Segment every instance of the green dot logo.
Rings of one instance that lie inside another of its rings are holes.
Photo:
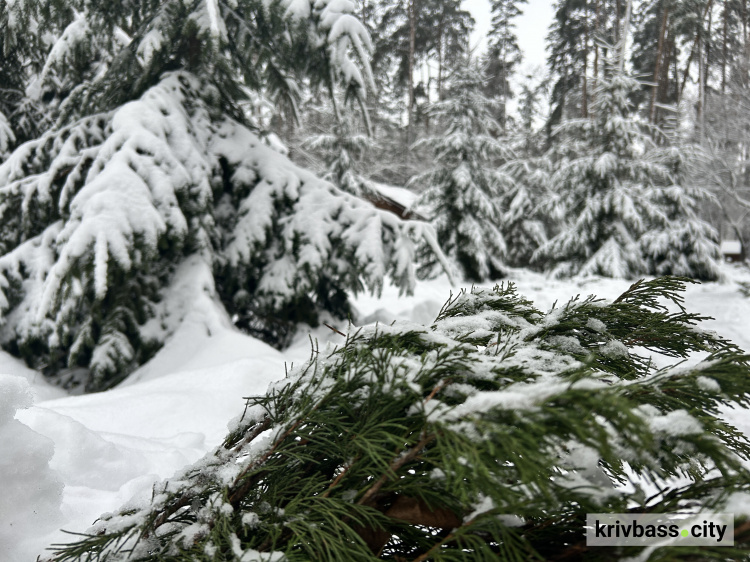
[[[683,537],[687,537],[689,533],[687,529],[683,529],[681,532],[681,533]]]

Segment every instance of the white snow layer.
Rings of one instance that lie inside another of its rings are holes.
[[[18,409],[29,407],[34,399],[27,378],[18,375],[0,374],[0,443],[2,447],[0,457],[0,481],[2,485],[0,496],[0,560],[33,560],[39,545],[33,544],[35,536],[44,535],[63,522],[60,510],[63,483],[55,471],[50,468],[50,460],[53,456],[54,446],[52,440],[41,435],[14,418]]]
[[[213,287],[200,259],[185,263],[157,320],[147,328],[172,333],[161,352],[112,391],[82,396],[67,396],[7,354],[0,353],[0,471],[3,494],[0,498],[0,562],[32,560],[52,543],[70,541],[58,528],[84,533],[101,513],[115,511],[129,499],[149,499],[152,485],[202,456],[224,438],[228,422],[243,411],[245,396],[263,394],[270,382],[285,376],[285,361],[300,363],[310,356],[308,333],[301,333],[290,348],[283,354],[254,339],[235,331],[214,298]],[[382,297],[361,294],[354,303],[363,322],[404,320],[430,324],[454,287],[444,278],[420,283],[413,297],[399,297],[397,287],[385,286]],[[688,288],[686,303],[689,309],[716,317],[705,326],[733,340],[744,349],[750,349],[750,299],[741,296],[734,281],[726,284],[711,283]],[[552,280],[520,270],[513,275],[521,293],[533,299],[539,309],[548,310],[555,301],[565,303],[573,294],[594,294],[607,299],[614,298],[630,286],[628,281],[596,278],[576,281]],[[695,420],[679,412],[672,417],[652,421],[666,432],[695,431]],[[726,418],[746,434],[750,434],[750,413],[745,410],[727,410]],[[340,343],[343,338],[325,327],[311,331],[323,349],[326,342]],[[728,278],[750,281],[750,275],[725,265]],[[534,406],[529,394],[516,387],[524,407]],[[733,502],[747,511],[747,498],[738,495]],[[713,389],[715,380],[706,379],[702,384]],[[492,506],[477,505],[478,510]]]

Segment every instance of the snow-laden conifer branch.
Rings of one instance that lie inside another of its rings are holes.
[[[366,29],[355,17],[356,5],[349,1],[311,0],[271,2],[256,0],[225,1],[221,0],[170,0],[139,6],[137,15],[112,11],[107,3],[86,3],[59,36],[48,52],[40,78],[39,96],[44,91],[59,97],[59,119],[68,122],[85,114],[109,109],[138,97],[157,82],[164,72],[182,68],[220,85],[218,92],[235,118],[241,119],[243,115],[237,104],[246,97],[242,87],[271,92],[296,103],[299,74],[306,74],[312,83],[343,86],[349,94],[362,100],[374,84],[369,64],[372,42]]]
[[[348,292],[379,291],[388,277],[406,291],[414,289],[416,248],[422,242],[440,254],[430,227],[417,221],[404,221],[332,186],[292,164],[242,124],[229,117],[217,118],[209,101],[217,98],[213,86],[186,72],[171,73],[139,99],[116,110],[83,119],[20,147],[0,168],[1,187],[0,290],[1,343],[37,350],[29,359],[53,371],[69,365],[90,367],[89,388],[101,388],[123,377],[169,335],[170,329],[142,330],[155,313],[157,302],[168,298],[181,265],[198,257],[215,276],[206,290],[217,295],[242,326],[282,346],[299,319],[315,324],[320,309],[346,316]]]

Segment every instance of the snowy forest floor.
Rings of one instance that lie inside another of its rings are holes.
[[[343,340],[342,336],[325,327],[299,332],[292,346],[282,353],[217,321],[220,315],[202,300],[163,349],[155,357],[115,389],[98,394],[71,396],[45,383],[41,376],[4,352],[0,352],[0,373],[27,377],[36,395],[33,407],[16,412],[16,419],[54,442],[54,454],[50,465],[64,485],[58,515],[12,533],[12,544],[0,544],[0,561],[33,561],[48,545],[76,539],[54,528],[83,533],[101,513],[113,511],[132,498],[149,498],[153,484],[201,457],[224,439],[228,422],[243,411],[245,396],[263,394],[270,382],[284,376],[286,363],[302,363],[310,357],[310,340],[317,340],[320,349]],[[690,286],[686,296],[687,310],[716,318],[704,324],[746,350],[750,350],[750,299],[741,294],[739,282],[750,282],[750,270],[725,265],[725,282]],[[354,300],[360,324],[404,320],[429,325],[451,293],[459,290],[444,278],[419,283],[414,296],[400,298],[396,288],[386,286],[381,297],[361,295]],[[519,292],[533,300],[539,309],[548,310],[556,300],[559,306],[578,294],[613,299],[627,289],[632,282],[611,279],[555,280],[521,270],[509,278],[517,284]],[[750,436],[750,411],[732,411],[727,414],[732,423]],[[336,328],[346,332],[346,326],[336,322]]]

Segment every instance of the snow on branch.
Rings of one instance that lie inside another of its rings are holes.
[[[378,292],[389,276],[404,292],[414,289],[416,249],[423,240],[445,264],[430,226],[399,218],[339,189],[300,168],[261,141],[253,132],[229,117],[216,121],[201,96],[212,96],[211,87],[189,73],[172,73],[138,99],[112,112],[88,118],[22,146],[0,167],[2,190],[0,244],[4,251],[0,261],[0,341],[42,346],[71,366],[81,362],[93,370],[96,387],[138,365],[144,337],[139,327],[149,320],[181,263],[197,256],[215,271],[217,292],[234,314],[249,314],[274,319],[309,306],[311,317],[330,307],[335,295],[367,289]]]

